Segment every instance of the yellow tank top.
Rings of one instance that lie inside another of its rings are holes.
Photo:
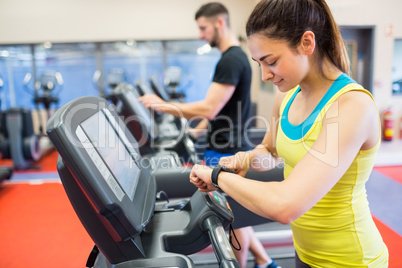
[[[351,165],[343,176],[331,190],[313,207],[303,215],[290,223],[293,233],[294,245],[299,258],[304,262],[312,267],[388,267],[388,251],[377,228],[372,219],[368,204],[365,185],[373,168],[376,154],[380,144],[380,138],[376,145],[368,150],[361,150],[356,157]],[[301,125],[291,125],[287,118],[289,108],[301,87],[296,87],[288,93],[280,108],[280,120],[276,144],[278,153],[285,161],[284,174],[285,179],[316,140],[322,128],[322,120],[332,103],[341,95],[352,90],[361,91],[373,96],[345,74],[343,74],[336,80],[312,113]]]

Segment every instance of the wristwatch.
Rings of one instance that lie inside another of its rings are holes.
[[[214,187],[219,188],[218,183],[218,176],[221,171],[229,172],[231,173],[235,173],[235,171],[234,170],[229,168],[225,166],[220,165],[216,165],[213,169],[211,176],[211,180]]]

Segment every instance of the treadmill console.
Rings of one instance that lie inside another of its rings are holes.
[[[138,161],[140,156],[133,149],[131,152],[126,149],[131,147],[131,145],[124,135],[120,134],[120,138],[111,134],[121,131],[116,121],[108,110],[104,108],[101,112],[93,115],[81,123],[77,128],[75,132],[79,140],[102,177],[120,202],[126,194],[131,201],[133,199],[139,178],[140,172]],[[108,143],[113,143],[109,145],[115,146],[117,150],[110,150]],[[104,159],[108,159],[107,163]]]
[[[138,144],[132,136],[130,136],[124,124],[107,101],[97,97],[81,97],[60,108],[47,123],[47,133],[59,153],[58,170],[64,187],[76,212],[94,241],[103,252],[111,252],[115,245],[127,241],[133,240],[129,254],[136,257],[144,255],[142,245],[139,236],[152,217],[155,205],[156,183],[149,171],[140,165],[140,155],[138,151]],[[127,256],[117,256],[116,260],[127,258]],[[112,260],[112,256],[107,257]]]
[[[212,191],[214,192],[209,192],[204,194],[206,203],[210,209],[223,218],[227,221],[229,222],[233,222],[234,218],[233,212],[232,211],[224,195],[218,191]]]

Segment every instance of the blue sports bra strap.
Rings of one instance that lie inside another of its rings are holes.
[[[289,100],[284,109],[281,119],[281,126],[282,130],[288,138],[294,140],[298,140],[302,138],[309,130],[315,121],[317,117],[321,111],[328,102],[333,96],[347,85],[356,82],[346,74],[342,74],[335,80],[329,89],[310,115],[306,119],[305,121],[298,125],[293,125],[289,122],[288,118],[288,114],[290,106],[294,100],[296,96],[300,91],[300,87],[296,90]]]

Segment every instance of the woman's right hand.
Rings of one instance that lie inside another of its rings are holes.
[[[244,177],[248,170],[250,165],[251,157],[250,151],[246,151],[244,152],[239,152],[232,156],[224,157],[220,158],[219,164],[235,170],[237,174]]]

